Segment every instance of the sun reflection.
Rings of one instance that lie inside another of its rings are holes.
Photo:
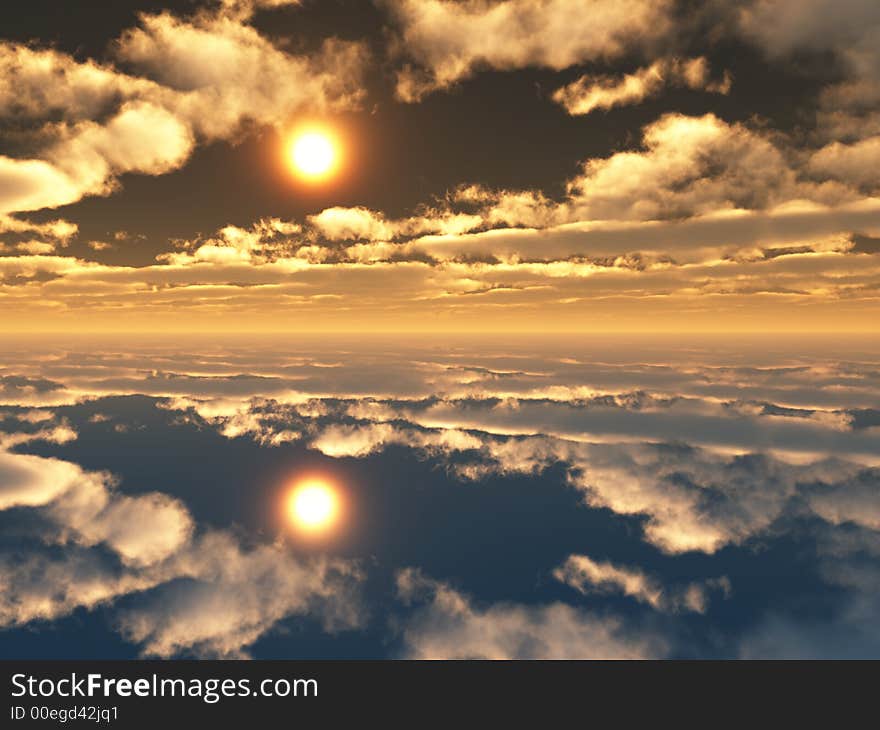
[[[311,478],[296,485],[290,493],[287,503],[288,516],[296,528],[309,532],[316,532],[323,531],[331,527],[337,521],[340,510],[340,500],[337,492],[331,484],[319,478]]]

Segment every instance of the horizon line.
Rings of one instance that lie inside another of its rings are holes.
[[[192,330],[142,330],[134,332],[130,330],[81,330],[77,331],[63,330],[0,330],[0,337],[9,336],[31,337],[40,336],[120,336],[124,337],[153,336],[303,336],[325,337],[332,336],[401,336],[428,337],[449,335],[464,336],[536,336],[540,337],[563,336],[636,336],[649,337],[672,336],[865,336],[880,337],[880,330],[726,330],[622,330],[618,331],[598,330],[471,330],[331,330],[324,331],[310,330]]]

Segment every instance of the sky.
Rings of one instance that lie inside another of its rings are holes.
[[[224,0],[175,2],[66,3],[35,0],[25,12],[6,12],[0,37],[0,329],[7,332],[840,332],[876,332],[880,210],[880,9],[870,0],[651,1],[643,0],[471,0]],[[338,139],[339,169],[321,182],[300,180],[290,169],[285,146],[304,124],[318,125]]]
[[[877,658],[880,654],[880,361],[880,3],[869,0],[221,0],[84,2],[32,0],[0,21],[0,658]]]

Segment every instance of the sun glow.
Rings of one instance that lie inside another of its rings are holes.
[[[333,487],[326,482],[318,479],[311,479],[298,484],[290,494],[288,501],[288,515],[296,527],[308,531],[319,531],[330,527],[337,519],[339,512],[339,498]]]
[[[338,144],[331,134],[314,129],[302,132],[294,136],[289,145],[288,152],[289,160],[295,172],[304,179],[315,181],[330,177],[338,166],[339,158]]]

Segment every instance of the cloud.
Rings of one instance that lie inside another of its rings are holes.
[[[769,531],[799,501],[810,508],[813,514],[833,524],[851,522],[876,530],[877,516],[871,502],[877,481],[876,470],[832,458],[793,463],[754,452],[732,456],[678,444],[575,443],[545,435],[522,438],[482,438],[482,458],[475,461],[457,461],[449,467],[463,477],[478,480],[493,472],[533,474],[558,462],[568,465],[570,482],[584,493],[588,506],[610,509],[621,515],[643,515],[645,540],[671,555],[695,550],[712,554],[728,545],[737,545]],[[688,605],[693,611],[705,603],[706,589],[715,585],[692,585],[661,598],[663,590],[647,578],[610,565],[598,565],[587,571],[584,562],[567,570],[568,581],[585,585],[587,581],[620,585],[624,592],[669,610]],[[377,425],[369,427],[347,428],[330,427],[329,432],[343,431],[350,435],[338,451],[315,444],[330,455],[364,456],[389,443],[401,443],[420,450],[426,446],[416,433],[404,438],[406,430]],[[434,440],[435,456],[461,449],[462,444]],[[480,436],[472,430],[467,437],[471,442]],[[476,450],[475,443],[466,443],[465,449]],[[513,432],[516,427],[498,430]]]
[[[0,156],[0,209],[3,213],[34,210],[47,207],[55,207],[74,202],[81,197],[83,188],[72,178],[49,162],[34,159],[22,160]]]
[[[11,417],[23,423],[38,424],[53,420],[55,416],[54,412],[50,410],[37,409],[33,409],[27,411],[0,413],[0,418]]]
[[[770,54],[777,57],[804,48],[833,49],[844,56],[855,72],[876,71],[880,58],[876,41],[880,26],[880,11],[872,0],[844,0],[838,3],[831,0],[759,0],[740,9],[740,25],[744,33],[761,43]]]
[[[599,220],[588,223],[565,223],[544,228],[497,229],[454,236],[425,236],[409,243],[404,251],[429,255],[439,261],[486,259],[525,266],[538,262],[560,262],[559,272],[574,274],[580,271],[588,274],[612,267],[623,268],[637,267],[645,274],[657,267],[668,270],[680,264],[714,264],[737,258],[744,253],[754,254],[777,249],[789,249],[800,244],[815,252],[847,251],[851,248],[850,230],[863,228],[873,231],[880,221],[880,198],[864,202],[835,206],[805,205],[779,206],[763,211],[731,211],[692,216],[683,220],[655,221],[629,221]],[[379,249],[377,259],[388,258],[388,249]],[[646,284],[649,276],[643,276],[638,284]]]
[[[37,350],[7,355],[7,371],[27,370],[32,376],[67,371],[67,397],[89,398],[137,393],[170,398],[163,406],[231,438],[247,437],[273,447],[296,439],[328,456],[366,458],[390,446],[412,448],[420,458],[433,458],[464,479],[479,479],[488,474],[537,474],[549,467],[562,468],[589,506],[640,519],[646,541],[667,553],[714,552],[770,535],[794,512],[835,525],[855,524],[871,530],[879,523],[871,502],[877,481],[877,431],[864,405],[878,398],[876,355],[862,345],[849,356],[841,349],[830,359],[823,339],[812,352],[796,340],[768,351],[767,341],[689,340],[678,354],[616,339],[578,347],[569,340],[546,339],[542,355],[511,342],[487,342],[475,351],[473,341],[451,340],[449,352],[400,351],[379,355],[336,344],[317,349],[309,358],[273,343],[243,355],[188,351],[162,357],[166,371],[157,374],[150,350],[114,354],[111,347],[70,367]]]
[[[63,444],[75,440],[78,436],[76,432],[66,423],[62,423],[49,428],[44,428],[34,432],[0,433],[0,448],[7,449],[17,445],[29,443],[35,441],[42,441],[50,443]],[[26,414],[22,420],[27,418]]]
[[[570,555],[562,565],[553,571],[554,577],[583,594],[610,594],[619,593],[651,606],[655,610],[674,613],[685,612],[706,613],[709,601],[709,592],[713,589],[719,589],[728,595],[731,589],[729,580],[725,577],[700,583],[696,582],[671,589],[664,587],[660,580],[647,574],[639,568],[615,565],[609,562],[595,561],[585,555]]]
[[[138,597],[115,618],[124,638],[139,644],[146,655],[167,657],[183,653],[209,657],[245,656],[245,648],[287,617],[314,613],[320,616],[327,631],[356,626],[362,618],[356,588],[362,576],[352,563],[341,560],[302,560],[281,543],[246,546],[230,533],[217,530],[196,531],[192,516],[179,500],[160,492],[131,496],[119,493],[109,474],[85,471],[71,462],[0,450],[0,512],[16,507],[36,510],[13,555],[0,551],[0,582],[4,587],[0,601],[0,625],[7,627],[60,618],[81,607],[90,609],[128,595]]]
[[[43,223],[7,215],[0,213],[0,238],[6,239],[5,243],[0,239],[0,253],[13,251],[36,255],[46,255],[55,253],[60,249],[69,245],[70,241],[78,232],[78,226],[74,223],[63,219],[51,220]]]
[[[832,143],[819,150],[810,158],[809,168],[816,173],[871,190],[877,190],[880,182],[880,136],[865,138],[853,144]]]
[[[63,245],[79,231],[76,223],[61,219],[41,223],[4,215],[0,215],[0,233],[32,233],[55,240]]]
[[[692,89],[724,94],[728,93],[732,82],[730,75],[726,73],[722,81],[714,81],[710,79],[708,63],[704,57],[689,59],[667,58],[656,61],[649,66],[619,78],[605,76],[583,75],[575,81],[554,91],[552,99],[560,104],[572,115],[586,115],[597,109],[607,110],[619,106],[636,103],[658,94],[667,86],[682,86]]]
[[[331,457],[362,457],[396,444],[422,450],[427,452],[478,449],[482,446],[482,442],[477,438],[462,431],[451,429],[445,429],[434,431],[418,431],[411,429],[402,429],[383,423],[364,425],[332,425],[321,430],[311,443],[311,447]]]
[[[841,3],[830,0],[762,0],[742,6],[739,10],[736,26],[741,34],[759,45],[773,61],[788,60],[800,53],[833,53],[840,80],[826,86],[819,95],[817,136],[828,141],[853,142],[880,135],[880,11],[873,0],[845,0]],[[847,162],[837,158],[856,155],[833,145],[820,158],[821,163],[841,164],[858,179],[862,174],[852,168],[857,161]],[[869,145],[861,151],[871,154]]]
[[[5,41],[0,44],[0,118],[42,121],[60,112],[69,123],[96,119],[110,112],[123,101],[162,95],[163,90],[151,81],[123,73],[114,68],[89,59],[80,62],[68,55],[52,49],[41,49]]]
[[[792,510],[802,510],[830,524],[854,523],[872,529],[879,523],[871,502],[876,483],[876,429],[854,427],[855,410],[837,405],[827,409],[787,407],[747,397],[748,392],[796,403],[802,381],[804,398],[813,399],[817,386],[841,404],[872,396],[870,367],[754,369],[718,368],[683,372],[669,366],[638,366],[628,377],[617,368],[578,369],[558,384],[546,360],[542,374],[449,367],[447,380],[428,367],[424,375],[433,385],[432,397],[424,399],[418,386],[393,398],[373,394],[368,401],[324,397],[316,402],[300,380],[298,393],[235,407],[235,422],[249,423],[247,432],[263,444],[292,430],[305,436],[310,447],[332,457],[365,458],[394,444],[415,450],[421,458],[438,459],[461,478],[478,480],[489,474],[535,474],[551,466],[564,465],[570,484],[583,491],[586,505],[642,518],[645,540],[668,554],[698,551],[710,554],[773,532]],[[629,574],[620,566],[596,564],[588,576],[570,580],[584,588],[586,579],[621,586],[623,591],[669,611],[698,608],[722,581],[663,588],[648,575]],[[651,383],[656,392],[609,393],[595,387],[613,372],[619,378]],[[442,390],[471,394],[460,401],[442,397]],[[352,361],[352,370],[367,378],[370,368]],[[337,384],[347,376],[334,367],[329,375]],[[726,392],[740,395],[736,400],[719,400]],[[594,383],[578,388],[561,382]],[[319,391],[326,387],[322,381],[308,387]],[[308,406],[284,405],[286,398]]]
[[[87,477],[74,465],[64,461],[2,451],[0,455],[0,469],[3,477],[0,481],[0,509],[5,510],[14,507],[29,507],[44,506],[64,493],[80,485],[80,480],[86,480],[91,486],[93,477]]]
[[[828,329],[842,317],[853,326],[864,320],[877,287],[877,262],[860,260],[851,236],[880,234],[880,202],[865,192],[857,168],[862,156],[828,146],[806,159],[778,136],[712,115],[668,114],[645,126],[639,148],[585,160],[560,201],[533,190],[492,190],[476,185],[462,186],[412,215],[396,218],[362,207],[330,207],[299,222],[267,217],[248,227],[228,225],[211,236],[180,242],[149,267],[108,266],[59,255],[47,241],[25,241],[15,247],[23,256],[0,257],[0,290],[11,309],[57,322],[88,306],[94,323],[136,311],[155,324],[161,317],[201,328],[206,317],[229,326],[228,316],[271,318],[281,300],[293,319],[325,328],[350,321],[352,310],[373,323],[394,312],[395,321],[411,327],[428,311],[462,323],[517,315],[518,327],[551,311],[558,327],[585,326],[644,328],[644,317],[706,327],[720,315],[740,317],[742,328],[754,328],[755,319],[790,329],[794,303]],[[131,100],[100,125],[87,120],[67,125],[52,161],[7,160],[17,174],[35,175],[35,186],[9,185],[7,192],[17,200],[35,195],[35,207],[88,190],[107,193],[121,169],[157,173],[182,163],[194,143],[178,107]],[[212,74],[224,64],[215,58],[210,64],[180,64],[185,71],[159,71],[162,90],[188,97],[223,92]],[[133,33],[129,43],[145,58],[176,41],[168,29],[185,22],[163,14]],[[257,62],[247,71],[251,51],[244,52],[229,19],[200,17],[189,22],[199,39],[218,23],[238,73],[264,74]],[[168,51],[194,54],[201,40]],[[46,176],[61,176],[63,184],[43,187]],[[247,50],[256,30],[241,30]],[[257,82],[241,79],[230,93]],[[177,144],[158,145],[158,139],[177,139]]]
[[[547,205],[544,214],[565,220],[575,210],[592,210],[620,218],[551,225],[545,228],[500,228],[462,233],[432,234],[390,242],[354,241],[317,243],[317,228],[278,221],[284,232],[228,226],[211,237],[188,241],[150,266],[107,265],[70,256],[35,254],[0,256],[0,288],[13,326],[56,328],[88,307],[93,328],[108,327],[121,316],[170,327],[267,327],[351,328],[353,315],[365,329],[374,329],[393,314],[396,328],[422,328],[429,312],[431,326],[470,326],[475,321],[510,330],[515,307],[518,329],[533,328],[551,312],[556,329],[644,329],[645,317],[662,327],[707,327],[720,316],[741,329],[776,327],[803,329],[809,314],[812,329],[837,329],[842,317],[849,329],[866,328],[880,272],[880,261],[854,242],[852,230],[868,236],[880,234],[880,204],[874,198],[828,206],[810,202],[773,204],[778,190],[768,179],[765,199],[752,202],[767,209],[711,211],[716,195],[730,197],[729,207],[741,202],[739,186],[722,180],[706,181],[689,177],[677,190],[672,182],[658,183],[639,208],[624,188],[603,197],[587,177],[583,191],[563,205]],[[365,234],[347,223],[326,231],[332,236],[351,239]],[[685,219],[626,220],[632,216],[663,216],[693,212]],[[275,316],[281,301],[287,315],[282,325]],[[624,177],[623,188],[637,185]],[[483,221],[495,215],[494,205]]]
[[[851,416],[845,412],[810,411],[795,417],[782,416],[757,404],[729,402],[720,403],[674,395],[671,401],[656,400],[645,394],[625,395],[582,400],[573,393],[570,401],[564,398],[565,391],[561,389],[556,399],[513,397],[497,403],[492,400],[438,400],[425,408],[406,413],[407,417],[427,428],[456,427],[506,435],[550,434],[577,441],[659,442],[677,440],[709,448],[743,452],[759,450],[811,457],[833,454],[876,464],[879,433],[869,430],[855,432],[851,428]]]
[[[114,117],[104,124],[84,121],[61,129],[58,141],[44,152],[46,160],[20,160],[0,156],[0,213],[56,207],[75,202],[86,195],[105,195],[114,189],[117,175],[128,172],[159,175],[177,168],[189,157],[194,145],[190,129],[171,112],[147,102],[128,102]]]
[[[830,185],[823,187],[801,182],[781,151],[768,139],[739,124],[729,124],[712,114],[690,117],[679,114],[668,114],[644,128],[643,151],[617,153],[608,158],[589,160],[583,165],[583,175],[570,181],[568,186],[572,206],[581,220],[617,218],[651,219],[684,217],[730,209],[762,210],[793,199],[806,199],[818,202],[838,202],[846,197],[846,190]]]
[[[55,147],[47,151],[47,155],[60,167],[71,172],[74,179],[88,181],[93,176],[103,181],[120,172],[135,172],[152,175],[160,175],[179,167],[192,151],[193,141],[188,126],[167,110],[147,102],[128,102],[107,124],[82,123],[76,127]]]
[[[662,656],[667,648],[659,638],[644,631],[627,630],[618,620],[591,614],[561,603],[534,606],[500,603],[482,608],[474,605],[470,599],[447,584],[427,578],[417,569],[407,568],[397,574],[398,594],[404,602],[423,604],[403,623],[402,632],[407,658],[419,659],[641,659]]]
[[[0,497],[0,511],[16,507],[43,508],[43,514],[50,520],[53,539],[63,542],[69,540],[85,546],[105,544],[116,552],[126,564],[149,565],[163,560],[175,552],[187,541],[192,530],[191,517],[180,502],[160,493],[130,497],[114,492],[112,479],[107,474],[86,472],[69,462],[0,450],[0,471],[3,487]]]
[[[851,524],[880,532],[880,484],[877,473],[865,472],[854,476],[843,483],[817,489],[808,495],[808,500],[811,508],[831,525]]]
[[[141,26],[126,31],[118,41],[117,54],[166,89],[177,91],[172,97],[175,110],[192,124],[198,133],[208,138],[226,138],[239,132],[244,121],[276,126],[288,123],[293,113],[307,109],[318,111],[349,108],[357,104],[364,93],[360,85],[360,68],[365,62],[365,48],[360,44],[328,39],[314,57],[291,55],[280,49],[251,26],[222,15],[201,15],[185,20],[168,13],[141,16]]]
[[[360,241],[383,242],[405,237],[411,237],[430,233],[452,235],[463,233],[483,225],[483,220],[480,215],[434,210],[426,211],[425,215],[396,220],[388,220],[380,213],[361,207],[350,208],[340,207],[332,207],[308,218],[310,224],[321,237],[334,241]]]
[[[558,461],[571,464],[570,481],[584,492],[587,505],[608,508],[621,515],[643,515],[648,517],[643,526],[645,539],[666,553],[676,554],[691,551],[714,553],[727,545],[737,545],[766,532],[801,498],[817,484],[843,495],[853,489],[851,480],[859,474],[870,482],[876,481],[876,471],[835,459],[820,460],[804,464],[797,464],[754,453],[729,457],[683,445],[665,444],[656,446],[615,444],[567,445],[551,439],[535,439],[503,441],[492,448],[492,452],[500,467],[507,471],[531,472]],[[481,471],[478,467],[472,475],[478,477]],[[471,476],[466,467],[461,474]]]
[[[730,124],[711,114],[695,117],[669,113],[644,128],[641,148],[584,161],[581,173],[567,181],[567,198],[553,202],[536,190],[494,191],[475,185],[460,187],[449,196],[447,207],[430,211],[424,216],[389,222],[381,213],[360,208],[330,208],[308,220],[320,235],[333,240],[366,241],[370,243],[348,247],[347,255],[362,260],[383,260],[423,254],[442,259],[458,256],[555,260],[576,256],[610,256],[649,251],[671,254],[761,246],[768,248],[836,233],[843,236],[854,226],[878,224],[876,199],[863,197],[851,186],[858,181],[834,174],[820,152],[809,169],[801,170],[784,144],[742,124]],[[456,206],[470,206],[471,212],[463,216]],[[388,245],[391,240],[400,240],[400,246]]]
[[[193,529],[192,520],[179,501],[159,492],[135,497],[118,497],[109,499],[97,513],[80,503],[71,504],[65,497],[50,509],[55,516],[64,516],[77,527],[79,541],[84,543],[103,542],[113,548],[125,563],[151,565],[172,555],[186,543]],[[72,510],[77,514],[73,520],[69,517]]]
[[[292,115],[303,110],[328,111],[355,107],[363,95],[359,80],[366,56],[363,45],[328,39],[313,56],[293,56],[275,45],[246,22],[257,7],[280,7],[284,2],[226,2],[213,12],[203,11],[184,19],[168,13],[141,16],[139,26],[125,31],[113,46],[116,56],[133,70],[128,74],[90,59],[82,62],[56,51],[35,49],[12,43],[0,43],[0,117],[37,123],[42,146],[35,157],[28,159],[0,156],[0,215],[72,204],[86,195],[106,195],[118,185],[118,175],[129,172],[159,176],[183,166],[198,141],[236,138],[248,123],[280,127],[288,123]],[[62,121],[48,123],[53,116]]]
[[[22,626],[35,621],[52,621],[70,614],[78,608],[89,609],[112,601],[120,596],[139,592],[153,587],[159,578],[144,572],[131,572],[110,563],[97,551],[71,546],[60,556],[51,556],[42,552],[22,553],[16,556],[6,553],[0,554],[0,581],[5,589],[0,594],[0,626],[6,628]]]
[[[178,557],[178,568],[183,576],[190,575],[197,579],[166,583],[137,607],[123,611],[119,618],[119,628],[127,639],[142,645],[145,655],[165,657],[188,653],[203,657],[238,658],[245,656],[243,650],[283,620],[293,615],[309,614],[321,617],[327,631],[358,627],[361,620],[355,589],[361,575],[349,563],[339,560],[320,559],[307,562],[297,561],[282,545],[262,545],[247,551],[232,537],[223,533],[209,533],[192,550]]]
[[[398,74],[397,97],[410,103],[435,90],[448,88],[481,68],[507,70],[538,66],[559,70],[585,62],[619,56],[635,43],[646,44],[668,32],[670,2],[592,0],[586,5],[580,0],[506,0],[499,2],[432,0],[386,0],[385,4],[392,14],[399,29],[398,43],[401,51],[415,62],[416,66],[407,66]]]
[[[195,408],[205,419],[247,415],[296,423],[295,418],[335,414],[374,421],[418,420],[441,419],[491,430],[506,420],[520,431],[562,427],[561,416],[596,417],[585,431],[597,428],[605,437],[633,432],[639,425],[632,417],[641,413],[657,427],[640,431],[638,436],[668,434],[681,441],[718,428],[710,420],[756,427],[793,428],[792,443],[814,434],[813,447],[829,438],[842,453],[854,454],[841,438],[871,436],[839,427],[844,420],[855,430],[858,413],[880,396],[877,374],[878,356],[865,337],[842,338],[832,358],[826,337],[739,337],[690,335],[682,338],[682,348],[670,351],[661,340],[612,336],[572,339],[569,335],[544,337],[540,354],[516,337],[481,338],[479,349],[471,337],[461,334],[444,339],[451,346],[442,350],[401,349],[399,339],[389,338],[389,350],[364,350],[344,336],[305,338],[309,350],[292,348],[276,337],[255,336],[245,351],[223,347],[219,354],[205,341],[187,339],[189,346],[151,347],[148,342],[124,344],[98,335],[101,352],[93,352],[74,339],[8,339],[1,361],[5,374],[0,376],[0,396],[5,406],[35,407],[41,399],[68,405],[103,397],[137,394],[168,399],[168,407]],[[728,439],[717,442],[723,447],[755,448],[728,430]],[[673,420],[682,426],[695,416],[700,417],[692,431],[672,431]],[[777,442],[776,447],[789,449],[793,444]],[[619,418],[621,427],[607,428]]]
[[[219,5],[223,14],[230,17],[241,19],[247,19],[251,17],[260,10],[269,9],[275,9],[284,7],[297,6],[302,5],[302,0],[212,0]]]
[[[41,405],[52,405],[55,401],[69,402],[70,398],[64,391],[63,383],[47,379],[30,377],[21,375],[9,374],[0,376],[0,403],[20,406]]]
[[[103,396],[150,393],[167,428],[214,428],[229,438],[249,438],[273,448],[290,439],[334,457],[372,459],[382,448],[404,449],[478,490],[482,479],[518,476],[568,482],[597,513],[679,566],[713,563],[718,570],[682,577],[592,553],[570,555],[553,575],[597,605],[638,603],[640,614],[667,632],[715,618],[714,603],[732,587],[721,575],[731,575],[737,601],[750,589],[735,561],[787,536],[815,544],[823,583],[834,587],[833,643],[815,646],[816,628],[782,612],[775,645],[771,619],[742,638],[741,653],[782,655],[825,651],[869,632],[875,588],[863,571],[871,536],[880,531],[877,501],[878,469],[854,461],[860,451],[876,458],[876,414],[864,405],[878,398],[878,356],[870,341],[832,340],[686,338],[674,350],[651,338],[542,338],[542,351],[514,338],[449,338],[439,350],[395,338],[374,347],[323,337],[315,342],[251,338],[246,346],[215,347],[190,338],[186,348],[147,342],[129,348],[109,339],[79,350],[63,340],[8,348],[1,361],[10,400],[60,392],[79,406],[39,411],[5,405],[3,426],[22,430],[29,440],[78,414],[84,428],[110,430],[124,420],[92,418],[114,407]],[[0,600],[0,618],[9,625],[67,615],[76,609],[104,605],[117,628],[148,655],[241,656],[259,638],[297,618],[328,620],[328,631],[363,626],[364,612],[357,595],[362,571],[350,562],[310,560],[284,546],[198,526],[186,508],[165,492],[127,494],[109,477],[57,459],[5,452],[0,460],[4,520],[26,515],[16,560],[0,550],[0,579],[10,590]],[[485,603],[448,585],[416,574],[400,579],[401,597],[410,602],[396,623],[408,657],[663,656],[670,650],[654,634],[601,612],[561,603]]]

